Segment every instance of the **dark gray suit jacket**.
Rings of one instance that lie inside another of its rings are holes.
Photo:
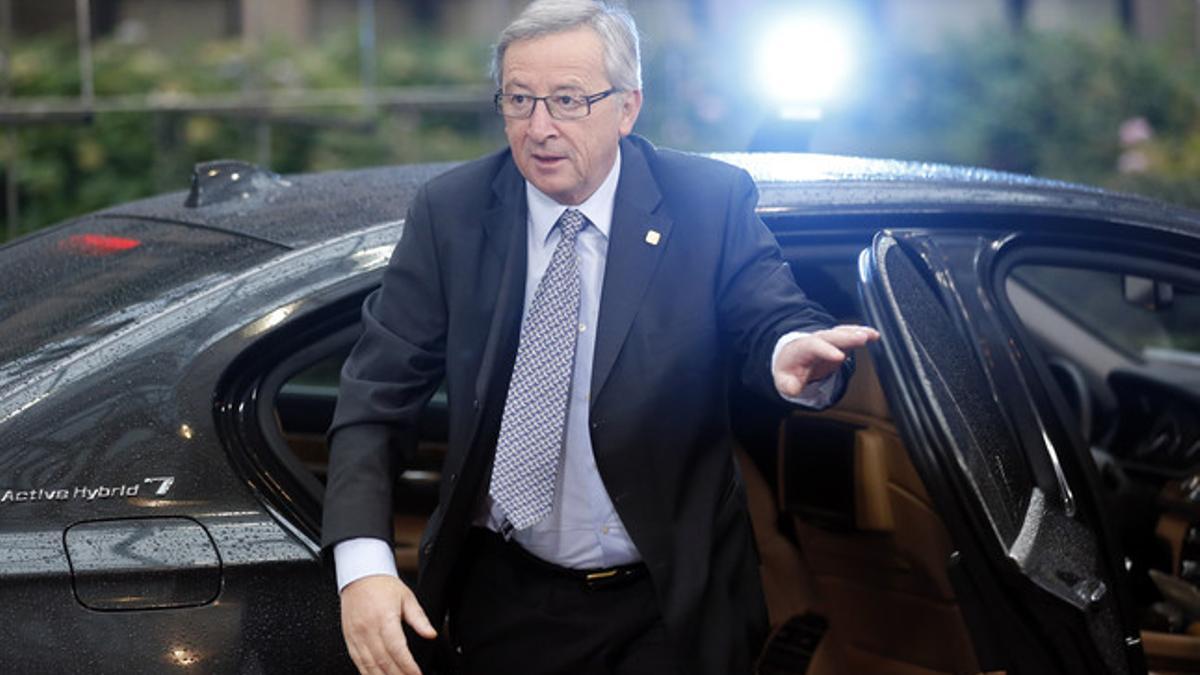
[[[597,467],[615,506],[650,571],[668,630],[688,673],[748,673],[767,625],[744,492],[733,459],[728,407],[729,376],[736,375],[765,396],[776,396],[768,364],[777,339],[788,331],[822,329],[833,320],[798,290],[773,238],[754,211],[758,193],[746,172],[713,160],[655,148],[641,138],[622,140],[622,161],[601,298],[591,388],[591,433]],[[415,446],[418,415],[444,377],[449,395],[449,447],[443,468],[439,502],[423,538],[417,595],[437,626],[445,611],[447,589],[491,461],[518,340],[526,275],[526,208],[524,181],[507,150],[461,166],[429,182],[416,196],[380,289],[364,302],[364,333],[345,366],[334,424],[323,530],[324,546],[359,535],[391,540],[392,486],[406,454]],[[843,387],[853,367],[849,363],[838,376]],[[661,235],[656,246],[646,240],[650,229]]]

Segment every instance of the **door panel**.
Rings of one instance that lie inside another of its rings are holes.
[[[1060,430],[1049,426],[1030,402],[1029,387],[1012,359],[1021,357],[1014,343],[996,330],[979,306],[983,293],[974,269],[991,243],[980,237],[964,235],[937,241],[923,233],[881,233],[860,259],[860,276],[868,317],[885,335],[875,352],[889,400],[916,467],[947,524],[957,550],[951,575],[976,641],[982,669],[1014,672],[1111,673],[1144,672],[1138,641],[1122,617],[1112,558],[1093,532],[1090,506],[1082,513],[1062,465]]]

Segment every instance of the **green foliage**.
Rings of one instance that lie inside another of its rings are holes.
[[[1195,59],[1116,35],[1096,39],[1070,35],[1001,33],[954,40],[923,50],[881,46],[855,101],[829,113],[813,130],[811,148],[817,151],[976,165],[1107,186],[1200,208],[1200,72]],[[499,122],[482,101],[479,110],[419,113],[381,108],[316,108],[257,117],[249,113],[114,112],[97,114],[87,125],[73,122],[17,127],[20,162],[17,168],[23,231],[137,197],[186,187],[192,163],[217,158],[253,160],[285,173],[405,162],[465,159],[502,145]],[[347,90],[359,87],[362,68],[354,30],[335,31],[314,45],[222,41],[172,46],[169,51],[144,44],[101,42],[95,49],[96,94],[170,97],[260,91]],[[767,111],[749,92],[749,67],[730,55],[743,47],[714,48],[706,35],[684,34],[647,42],[644,58],[646,102],[637,130],[660,143],[694,150],[743,149]],[[380,45],[375,65],[379,87],[476,85],[486,89],[487,45],[416,34]],[[13,93],[20,98],[78,95],[79,79],[73,40],[63,37],[17,43],[11,64]],[[1121,141],[1121,129],[1131,121],[1142,133]],[[5,159],[0,176],[13,164]]]
[[[1153,45],[1115,35],[1093,40],[1075,35],[1034,33],[1020,36],[1005,35],[951,41],[934,52],[903,51],[879,66],[876,88],[865,95],[872,106],[822,127],[815,142],[817,150],[978,165],[1126,190],[1200,207],[1200,71],[1193,61],[1173,59]],[[1123,125],[1141,126],[1149,136],[1120,138]]]
[[[421,114],[384,108],[330,107],[274,114],[266,118],[249,113],[99,112],[87,123],[71,121],[15,127],[17,163],[8,160],[11,151],[6,149],[0,174],[16,169],[22,232],[117,203],[187,186],[195,162],[227,157],[259,162],[283,173],[395,163],[471,158],[503,142],[481,101],[481,112]],[[149,45],[104,41],[94,49],[95,92],[99,97],[152,96],[167,101],[183,95],[229,95],[247,91],[352,90],[361,85],[358,45],[353,30],[335,31],[316,45],[295,46],[281,41],[248,48],[241,41],[220,41],[178,46],[166,51]],[[382,45],[378,53],[377,85],[382,87],[420,85],[484,85],[485,46],[416,36]],[[15,44],[11,66],[13,94],[19,99],[78,96],[80,85],[74,40],[60,36]]]

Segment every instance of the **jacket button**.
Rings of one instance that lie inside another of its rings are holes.
[[[426,543],[423,548],[423,553],[427,556],[431,553],[432,547],[432,543]]]
[[[474,399],[473,404],[473,409],[477,411],[481,408],[479,399]]]
[[[452,484],[456,481],[457,477],[457,473],[452,472],[449,476],[449,480]]]

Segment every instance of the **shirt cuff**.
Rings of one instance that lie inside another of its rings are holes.
[[[335,544],[333,552],[339,594],[349,584],[364,577],[374,575],[387,575],[398,578],[393,549],[386,541],[376,538],[360,537],[345,540]]]
[[[777,390],[781,398],[791,403],[812,408],[825,408],[832,400],[833,395],[837,388],[838,378],[840,371],[835,371],[821,380],[807,383],[798,396],[793,397],[785,395]],[[785,334],[778,339],[773,351],[770,364],[771,372],[774,373],[775,365],[781,350],[789,343],[808,335],[807,332],[794,331]]]

